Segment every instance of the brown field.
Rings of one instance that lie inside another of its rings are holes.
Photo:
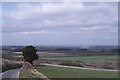
[[[40,56],[38,57],[61,57],[68,56],[72,56],[72,55],[64,53],[58,53],[46,52],[38,52],[36,53]],[[22,52],[13,52],[17,54],[22,54]]]
[[[58,53],[46,52],[37,52],[37,54],[41,57],[57,57],[68,56],[72,56],[72,55],[64,53]]]
[[[22,52],[13,52],[17,54],[22,54]]]

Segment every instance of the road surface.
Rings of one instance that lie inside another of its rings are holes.
[[[115,72],[119,70],[115,70],[105,69],[101,69],[89,68],[78,67],[70,66],[59,65],[49,64],[40,64],[42,65],[49,66],[62,67],[67,68],[80,69],[93,70],[106,71],[115,71]]]
[[[19,78],[19,72],[20,68],[16,69],[14,69],[6,71],[0,74],[0,77],[3,78]]]

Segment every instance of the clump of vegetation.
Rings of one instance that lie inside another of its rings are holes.
[[[22,49],[22,53],[24,53],[22,55],[24,56],[24,60],[32,64],[33,64],[33,61],[38,59],[39,57],[37,53],[36,55],[37,49],[34,49],[36,48],[31,45],[30,46],[27,46]]]
[[[104,60],[96,64],[96,67],[106,69],[116,69],[117,70],[119,65],[118,64],[118,63],[107,62],[107,60]]]
[[[82,64],[75,62],[69,61],[65,61],[63,62],[62,62],[58,65],[62,65],[73,66],[84,67]]]
[[[21,80],[22,78],[22,80],[27,78],[31,78],[28,80],[50,80],[48,78],[39,72],[35,69],[29,70],[21,69],[20,71],[19,78]]]
[[[8,60],[2,59],[2,63],[0,65],[2,65],[2,72],[12,69],[14,69],[22,67],[22,63],[16,63],[18,62]]]
[[[20,71],[19,78],[40,78],[40,76],[36,75],[30,71],[21,69]]]

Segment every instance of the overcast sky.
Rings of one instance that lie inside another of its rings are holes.
[[[108,2],[104,3],[98,2],[95,3],[91,2],[86,3],[78,2],[71,3],[69,2],[59,2],[61,3],[55,2],[51,3],[53,2],[45,3],[47,2],[33,3],[13,3],[9,2],[7,3],[3,3],[3,11],[2,9],[3,15],[2,17],[3,21],[2,27],[3,29],[3,45],[31,45],[29,44],[36,45],[54,46],[58,45],[67,46],[73,46],[92,45],[117,45],[118,43],[118,5],[116,1],[116,3]]]

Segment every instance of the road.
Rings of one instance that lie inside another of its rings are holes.
[[[14,69],[6,71],[0,74],[0,77],[5,78],[19,78],[19,72],[20,68],[16,69]]]
[[[60,67],[69,68],[76,69],[80,69],[93,70],[106,71],[113,71],[117,72],[119,70],[115,70],[105,69],[101,69],[89,68],[78,67],[70,66],[59,65],[49,64],[42,64],[40,65],[51,66]]]

